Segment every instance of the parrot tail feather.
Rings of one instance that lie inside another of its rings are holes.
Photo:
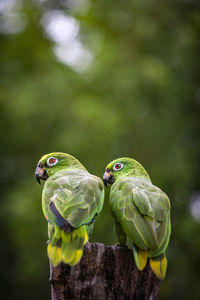
[[[147,264],[148,252],[144,250],[142,250],[133,245],[133,251],[135,263],[138,269],[141,271],[145,268],[146,264]]]
[[[47,252],[48,256],[51,261],[51,262],[54,267],[56,266],[62,261],[67,264],[71,266],[73,266],[77,264],[80,260],[82,256],[85,243],[88,241],[88,237],[87,233],[86,228],[87,227],[83,226],[76,229],[75,229],[71,232],[67,232],[58,228],[55,229],[54,233],[51,238],[50,236],[50,241],[48,245]]]
[[[165,255],[160,256],[155,258],[150,258],[150,265],[153,272],[159,279],[163,280],[165,278],[167,267],[167,260]]]
[[[49,243],[47,248],[47,252],[48,256],[50,259],[53,266],[56,266],[62,261],[61,248],[56,246],[52,246],[51,243]]]

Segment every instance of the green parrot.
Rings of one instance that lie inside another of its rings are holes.
[[[136,265],[139,270],[143,270],[147,263],[149,257],[151,269],[159,279],[163,279],[166,275],[167,263],[165,252],[168,245],[171,232],[170,209],[170,202],[167,195],[160,189],[156,186],[152,184],[150,177],[146,171],[140,163],[133,159],[124,157],[126,158],[118,158],[107,165],[103,178],[104,183],[107,187],[108,183],[112,185],[110,191],[109,203],[112,216],[113,216],[115,224],[115,229],[119,244],[123,246],[127,245],[127,237],[129,242],[128,247],[132,249]]]
[[[84,246],[91,234],[94,222],[102,210],[104,199],[104,187],[101,179],[89,173],[83,165],[75,158],[71,155],[59,152],[55,152],[43,156],[39,161],[36,168],[35,173],[36,178],[39,183],[41,179],[46,181],[43,188],[42,197],[42,207],[44,215],[48,222],[48,231],[49,239],[47,249],[48,256],[53,266],[57,266],[61,261],[71,266],[76,265],[80,260],[82,256]]]

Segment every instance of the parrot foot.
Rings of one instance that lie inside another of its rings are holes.
[[[46,244],[48,247],[49,241],[49,240],[47,240]]]

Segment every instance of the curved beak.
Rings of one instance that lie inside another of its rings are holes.
[[[41,178],[43,180],[47,180],[48,176],[48,175],[45,169],[44,168],[42,163],[40,162],[39,162],[36,168],[35,172],[35,176],[38,183],[41,184],[40,182]]]
[[[105,186],[108,187],[107,184],[110,183],[108,184],[113,184],[115,180],[114,181],[114,176],[113,175],[109,169],[106,169],[106,170],[103,176],[103,181]]]

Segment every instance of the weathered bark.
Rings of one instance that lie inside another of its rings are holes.
[[[148,264],[142,272],[137,269],[134,262],[132,251],[127,248],[115,245],[106,247],[105,245],[97,243],[86,243],[84,250],[84,254],[80,263],[73,267],[63,264],[61,264],[55,268],[50,265],[50,279],[52,296],[52,300],[80,300],[101,300],[105,299],[108,300],[112,299],[123,300],[139,299],[144,300],[153,300],[157,298],[161,281],[155,277]]]

